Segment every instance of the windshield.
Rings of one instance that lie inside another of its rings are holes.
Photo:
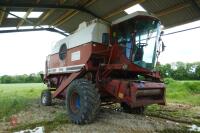
[[[118,40],[118,44],[123,47],[124,53],[125,55],[131,62],[144,68],[151,69],[153,69],[155,64],[156,57],[156,53],[159,35],[160,35],[160,24],[158,20],[147,18],[149,19],[137,19],[134,21],[132,20],[130,25],[130,22],[125,24],[126,25],[121,25],[119,30],[118,31],[117,36]]]

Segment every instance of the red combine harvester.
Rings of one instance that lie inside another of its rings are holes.
[[[94,20],[88,23],[84,22],[80,24],[78,29],[75,32],[64,39],[57,42],[50,55],[47,57],[45,74],[43,76],[43,81],[49,88],[41,93],[41,103],[47,106],[51,105],[52,98],[66,99],[66,109],[70,119],[73,123],[80,124],[89,123],[94,120],[101,104],[105,104],[120,103],[124,111],[131,113],[141,113],[144,111],[144,107],[151,104],[165,104],[165,87],[158,72],[154,70],[157,59],[164,45],[160,44],[162,32],[160,30],[161,23],[157,18],[145,12],[135,12],[135,13],[128,15],[109,24],[99,20]]]

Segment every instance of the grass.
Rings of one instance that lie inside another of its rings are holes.
[[[181,105],[179,106],[185,106],[184,104],[187,104],[188,107],[178,107],[178,105],[175,104],[174,106],[172,105],[164,106],[154,105],[148,106],[147,111],[146,109],[146,114],[152,116],[158,117],[170,120],[180,122],[180,123],[195,124],[199,126],[200,126],[200,122],[198,110],[195,110],[195,108],[200,108],[200,81],[176,81],[172,79],[167,79],[165,80],[166,84],[166,95],[167,103],[178,103],[183,104]]]
[[[27,83],[25,84],[0,84],[0,121],[3,117],[4,118],[8,119],[11,115],[16,113],[29,107],[34,102],[40,98],[41,91],[47,87],[44,84],[40,83]],[[49,121],[46,120],[33,123],[29,123],[15,127],[9,130],[10,132],[28,129],[34,129],[34,128],[42,125],[45,129],[45,132],[51,132],[53,129],[62,124],[68,123],[69,122],[67,118],[66,120],[66,113],[63,113],[57,112],[53,115],[55,115],[55,118],[53,120]]]
[[[26,84],[0,84],[0,120],[3,118],[9,118],[9,116],[27,108],[31,105],[31,103],[36,101],[36,99],[39,99],[42,90],[46,88],[45,84],[39,83],[31,83]],[[165,80],[167,89],[166,90],[166,94],[167,102],[178,103],[184,103],[197,106],[200,106],[200,81],[175,81],[171,79],[167,79]],[[199,118],[195,118],[196,116],[192,110],[169,110],[160,106],[154,105],[153,106],[149,106],[147,109],[147,114],[150,115],[169,119],[190,124],[194,123],[200,126],[200,122]],[[13,129],[13,131],[18,131],[16,130],[22,129],[33,128],[37,126],[44,125],[45,129],[47,129],[50,131],[55,127],[56,127],[62,123],[68,123],[68,120],[62,115],[66,115],[64,114],[57,114],[54,120],[52,121],[43,121],[35,123],[30,123],[26,125],[20,126]],[[189,120],[188,122],[188,118],[192,118]]]
[[[66,119],[66,114],[61,113],[57,113],[55,119],[51,121],[42,121],[34,123],[29,123],[21,126],[17,126],[17,127],[11,129],[10,131],[12,132],[21,130],[30,129],[34,129],[35,127],[44,126],[45,130],[45,133],[49,133],[58,126],[64,124],[69,123],[68,119]]]
[[[30,103],[34,101],[34,100],[39,98],[40,96],[41,90],[45,89],[45,87],[43,84],[39,83],[33,83],[29,84],[0,84],[0,119],[2,119],[4,117],[9,117],[9,116],[18,112],[23,109],[28,107]]]
[[[29,83],[25,84],[0,84],[0,120],[1,118],[6,117],[16,113],[25,108],[28,107],[31,102],[40,97],[41,90],[45,89],[45,85],[41,83]],[[188,104],[196,105],[200,106],[200,81],[176,81],[171,79],[167,79],[165,80],[167,89],[166,90],[166,94],[167,102],[185,103]]]
[[[197,105],[200,106],[200,81],[177,81],[170,79],[165,80],[167,81],[166,88],[167,86],[166,92],[167,102],[186,103],[187,104]]]
[[[146,115],[154,116],[156,117],[163,118],[169,120],[175,121],[179,123],[183,123],[190,124],[190,125],[195,124],[199,126],[200,126],[200,121],[198,112],[194,111],[193,108],[194,107],[184,108],[173,108],[173,106],[169,105],[166,107],[167,106],[152,105],[150,106],[148,106],[145,112]]]

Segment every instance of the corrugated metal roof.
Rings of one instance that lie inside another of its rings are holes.
[[[156,13],[155,14],[160,12],[166,10],[166,12],[165,14],[158,17],[162,22],[165,27],[167,28],[183,24],[190,22],[195,21],[200,19],[200,5],[199,7],[195,7],[193,2],[195,2],[198,4],[200,4],[200,0],[163,0],[150,0],[141,4],[146,10],[152,13]],[[171,10],[175,9],[171,13],[167,13],[167,9]]]
[[[104,16],[110,12],[111,11],[115,10],[119,7],[127,3],[128,2],[132,1],[130,0],[97,0],[95,3],[88,7],[88,9],[92,11],[98,15],[100,16]]]
[[[178,11],[173,13],[174,14],[171,14],[161,17],[160,18],[164,25],[167,25],[167,27],[172,27],[177,25],[174,24],[182,24],[186,23],[200,19],[200,13],[197,12],[196,9],[195,9],[192,7],[187,7],[189,8],[182,9]]]
[[[179,3],[183,3],[185,1],[183,0],[147,0],[144,2],[140,4],[148,11],[153,13],[167,8]]]
[[[75,16],[74,16],[69,20],[65,23],[64,23],[57,28],[64,29],[66,30],[64,31],[71,32],[72,32],[77,29],[78,25],[82,22],[85,21],[89,21],[95,18],[92,17],[92,16],[82,12],[79,13]]]
[[[45,13],[41,17],[33,19],[27,19],[32,21],[34,25],[38,24],[43,25],[49,25],[54,26],[67,32],[73,32],[78,26],[82,21],[89,21],[96,18],[90,14],[72,9],[63,8],[61,9],[58,7],[67,6],[74,6],[77,8],[83,9],[93,13],[98,16],[105,19],[110,22],[126,15],[127,15],[123,10],[133,5],[138,3],[142,6],[149,12],[153,13],[158,16],[161,20],[165,27],[170,27],[194,21],[200,19],[200,0],[27,0],[20,0],[16,1],[8,0],[1,0],[0,3],[1,9],[6,9],[7,12],[12,11],[26,11],[31,8],[31,4],[33,9],[34,7],[34,11],[42,11]],[[16,27],[21,19],[8,19],[7,16],[8,14],[1,11],[0,16],[0,27]],[[54,5],[57,7],[55,9],[51,9],[50,5]],[[24,5],[25,4],[30,6],[21,7],[20,5]],[[25,22],[23,25],[32,25]],[[45,7],[41,7],[42,4]],[[38,2],[36,5],[36,1]]]

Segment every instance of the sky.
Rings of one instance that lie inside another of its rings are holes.
[[[56,33],[45,31],[36,31],[34,32],[12,33],[0,34],[0,75],[15,75],[26,74],[37,73],[41,71],[44,71],[46,56],[50,53],[51,49],[56,42],[61,39],[65,37],[61,35]]]
[[[59,40],[65,38],[61,34],[45,31],[35,31],[33,32],[9,33],[0,34],[0,75],[17,75],[26,74],[37,73],[44,70],[46,57],[50,52],[54,44]],[[162,64],[171,63],[179,61],[186,62],[193,62],[200,61],[200,51],[199,53],[200,47],[200,28],[193,30],[179,33],[171,35],[165,36],[162,38],[166,46],[165,50],[160,56],[158,61]],[[165,30],[164,29],[165,33],[169,33],[175,31],[193,27],[200,26],[200,20],[195,22],[191,23],[180,26]],[[133,12],[137,10],[145,10],[137,5],[136,8],[129,9],[125,12],[129,13]]]
[[[186,62],[195,62],[200,61],[200,40],[199,42],[200,36],[200,28],[197,29],[188,31],[170,35],[166,36],[163,37],[163,40],[166,46],[165,52],[161,53],[159,60],[162,64],[170,63],[179,61]],[[165,34],[175,31],[177,31],[189,28],[200,26],[200,21],[196,21],[191,23],[165,30]]]

